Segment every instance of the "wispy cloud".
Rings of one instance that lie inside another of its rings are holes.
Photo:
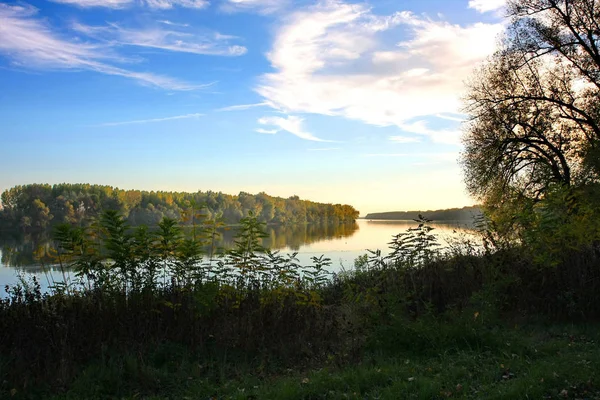
[[[185,23],[179,23],[173,22],[169,20],[157,20],[157,22],[167,25],[173,26],[184,27],[189,27],[189,24]]]
[[[368,153],[361,156],[366,157],[409,157],[412,155],[408,153]]]
[[[67,4],[83,8],[98,7],[103,7],[115,9],[119,9],[124,8],[134,3],[134,0],[49,0],[56,3]]]
[[[208,0],[143,0],[143,2],[151,8],[160,9],[170,9],[176,7],[188,8],[201,9],[206,7],[210,4]]]
[[[238,56],[246,53],[247,49],[242,46],[229,44],[229,39],[234,37],[213,32],[208,34],[195,34],[186,30],[164,29],[160,27],[151,27],[135,29],[131,28],[126,28],[114,23],[102,26],[92,26],[76,23],[72,27],[76,31],[98,40],[108,41],[115,45],[124,45],[153,48],[168,51],[189,53],[205,55],[232,56]]]
[[[327,148],[312,148],[306,149],[309,151],[331,151],[340,150],[340,148],[338,147],[331,147]]]
[[[422,120],[420,120],[410,123],[402,123],[398,125],[403,131],[426,136],[436,143],[453,144],[458,145],[460,142],[461,133],[459,130],[443,129],[433,129],[429,127],[426,121]]]
[[[402,144],[415,143],[419,143],[420,139],[415,137],[399,136],[391,136],[390,135],[389,140],[393,142]]]
[[[194,113],[192,114],[188,114],[168,117],[138,120],[127,121],[115,122],[111,122],[99,124],[93,126],[102,127],[117,126],[124,125],[139,124],[143,124],[161,122],[174,120],[178,120],[194,118],[198,118],[204,116],[204,114],[198,113]]]
[[[448,115],[440,114],[436,114],[435,117],[442,119],[458,122],[465,122],[466,120],[466,118],[462,118]]]
[[[414,158],[425,159],[424,163],[430,164],[431,161],[448,162],[455,163],[459,156],[458,152],[440,152],[438,153],[372,153],[362,154],[362,157],[389,158],[408,158],[412,159]]]
[[[108,75],[120,76],[134,80],[142,84],[170,90],[192,90],[204,88],[212,84],[193,84],[170,77],[149,72],[134,71],[114,65],[129,60],[114,51],[113,43],[97,41],[93,42],[77,40],[76,38],[59,35],[49,26],[45,20],[36,18],[37,9],[31,6],[13,6],[5,4],[0,4],[0,53],[9,58],[13,64],[23,68],[54,70],[86,70]]]
[[[429,116],[457,113],[461,106],[461,98],[464,88],[463,82],[471,75],[473,68],[494,50],[497,36],[504,30],[504,22],[460,25],[403,11],[387,15],[377,15],[368,5],[345,2],[341,0],[322,0],[313,6],[297,10],[283,16],[268,57],[275,71],[262,76],[255,90],[277,110],[287,113],[309,113],[333,116],[340,116],[378,126],[396,126],[402,129],[412,120]],[[437,131],[428,128],[416,133],[429,135],[437,142],[455,142],[455,131]],[[407,39],[392,45],[394,38],[402,35]]]
[[[100,7],[115,9],[120,9],[135,5],[146,6],[153,9],[170,9],[176,7],[200,9],[209,6],[209,1],[205,0],[127,0],[49,0],[56,3],[67,4],[83,8]]]
[[[277,129],[271,129],[271,130],[260,128],[256,128],[255,131],[262,134],[269,134],[274,135],[272,134],[276,134],[280,131]]]
[[[275,12],[284,8],[289,5],[289,0],[224,0],[221,6],[221,9],[226,12],[257,12],[263,14],[267,14]]]
[[[30,63],[41,66],[79,68],[90,64],[99,59],[114,59],[115,57],[105,46],[87,43],[73,43],[57,37],[44,22],[33,18],[38,10],[31,6],[12,6],[5,4],[0,4],[0,51],[11,57],[18,63],[24,66]]]
[[[468,7],[476,10],[482,13],[499,10],[505,7],[506,3],[506,0],[469,0]]]
[[[236,105],[220,108],[214,111],[221,112],[236,111],[245,110],[258,107],[268,106],[268,103],[264,102],[260,103]]]
[[[315,136],[311,133],[305,131],[303,127],[303,119],[296,116],[288,116],[287,118],[277,117],[264,117],[259,119],[257,123],[264,125],[269,125],[276,126],[278,131],[284,130],[302,139],[311,141],[324,142],[332,142],[332,141],[319,138]]]

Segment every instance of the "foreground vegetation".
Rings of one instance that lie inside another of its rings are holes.
[[[105,398],[111,396],[123,398],[161,398],[284,399],[441,399],[452,398],[475,399],[596,399],[600,398],[600,387],[596,384],[600,368],[597,325],[588,327],[540,326],[525,328],[497,328],[487,333],[496,339],[485,343],[463,338],[446,328],[443,332],[434,333],[435,325],[406,333],[411,337],[419,332],[430,340],[427,353],[403,344],[364,356],[359,362],[342,367],[333,362],[324,362],[315,367],[303,366],[274,372],[257,370],[241,365],[210,373],[210,366],[187,354],[186,349],[171,346],[156,348],[143,363],[133,355],[93,364],[85,369],[67,394],[57,395],[57,399]]]
[[[569,327],[560,321],[592,321],[600,315],[598,254],[593,248],[567,252],[550,268],[543,268],[523,247],[491,247],[492,232],[484,235],[485,247],[467,241],[440,252],[427,220],[421,219],[417,227],[393,237],[389,257],[373,252],[358,259],[353,270],[332,275],[327,272],[330,260],[316,256],[310,266],[299,266],[294,255],[283,256],[260,246],[264,226],[253,216],[242,219],[235,248],[221,256],[202,258],[201,243],[211,239],[211,232],[193,228],[186,236],[175,220],[164,219],[155,233],[142,228],[131,229],[117,212],[108,212],[88,230],[61,224],[56,231],[56,258],[61,265],[73,268],[79,281],[55,282],[52,294],[43,294],[35,280],[7,289],[9,296],[0,302],[0,396],[15,398],[203,398],[398,398],[398,392],[414,398],[510,398],[530,396],[536,397],[597,396],[595,382],[599,352],[596,325]],[[542,321],[555,321],[559,324],[547,331]]]

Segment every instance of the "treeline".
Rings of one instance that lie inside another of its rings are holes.
[[[401,211],[389,212],[373,213],[367,214],[366,219],[400,220],[411,220],[418,219],[420,214],[429,219],[436,221],[472,220],[483,214],[479,206],[467,206],[462,208],[455,208],[438,210],[418,211]]]
[[[115,210],[125,217],[128,223],[133,226],[155,226],[165,217],[180,220],[186,215],[200,211],[209,219],[219,220],[228,224],[235,224],[252,213],[262,222],[270,224],[292,224],[332,222],[337,223],[354,221],[360,213],[349,205],[319,203],[300,199],[297,195],[288,198],[274,197],[262,192],[255,195],[243,192],[233,195],[209,191],[192,193],[178,192],[127,190],[102,185],[62,183],[53,185],[45,184],[33,184],[17,186],[4,191],[1,196],[2,204],[0,211],[0,230],[7,232],[25,232],[42,231],[60,223],[67,223],[84,227],[106,210]]]

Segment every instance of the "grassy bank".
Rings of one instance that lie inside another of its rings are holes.
[[[289,369],[276,372],[231,365],[228,371],[221,371],[222,364],[214,370],[204,360],[187,356],[184,348],[167,347],[158,349],[143,363],[134,355],[88,366],[75,381],[68,393],[54,397],[60,399],[103,398],[208,399],[438,399],[454,398],[475,399],[600,399],[600,388],[597,384],[600,365],[599,331],[597,325],[583,326],[538,326],[523,328],[500,328],[493,331],[495,341],[486,345],[465,342],[462,346],[440,346],[432,341],[430,351],[424,353],[407,347],[396,348],[393,354],[369,353],[356,363],[339,367],[332,362],[325,362],[311,367]]]
[[[334,275],[327,274],[329,259],[314,257],[312,266],[299,266],[294,255],[284,256],[261,247],[262,225],[251,217],[243,220],[234,249],[210,263],[200,263],[201,233],[186,238],[173,220],[164,220],[156,233],[130,229],[116,213],[107,213],[95,230],[85,231],[64,227],[57,232],[57,255],[83,279],[79,285],[57,285],[52,294],[42,294],[35,280],[9,289],[9,296],[0,302],[0,397],[17,398],[300,398],[595,398],[599,355],[597,321],[600,314],[600,258],[594,247],[565,251],[547,267],[524,247],[477,247],[467,242],[441,252],[426,221],[392,239],[390,256],[384,258],[376,252],[357,259],[353,270]]]

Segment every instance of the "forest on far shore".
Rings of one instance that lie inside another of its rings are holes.
[[[419,211],[396,211],[390,212],[370,213],[366,215],[365,219],[390,220],[413,220],[418,219],[420,214],[434,221],[445,221],[474,220],[482,215],[482,209],[478,206],[465,206],[467,207],[437,210]]]
[[[125,190],[104,185],[80,184],[64,184],[42,184],[19,185],[4,191],[1,196],[2,204],[0,211],[0,231],[8,233],[41,231],[61,223],[84,226],[97,217],[105,210],[115,210],[125,217],[128,223],[133,226],[156,226],[164,217],[180,219],[191,210],[200,211],[208,219],[219,220],[228,224],[235,224],[252,212],[262,222],[270,224],[332,223],[353,222],[360,213],[349,205],[319,203],[300,199],[297,195],[286,198],[271,196],[263,192],[254,195],[244,192],[234,195],[211,191],[190,193],[180,192]]]

